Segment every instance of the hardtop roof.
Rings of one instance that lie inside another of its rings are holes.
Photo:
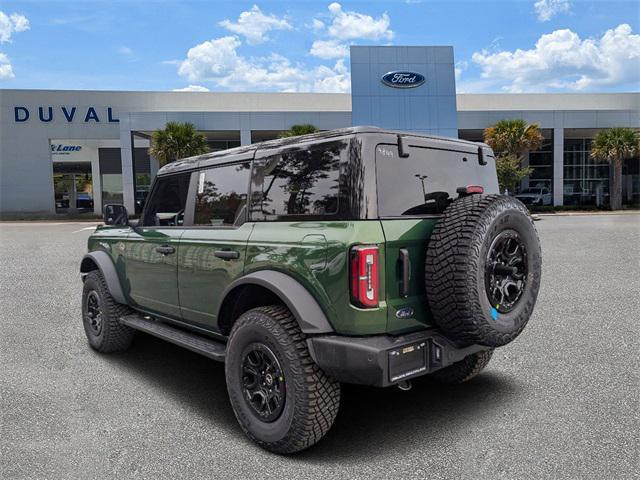
[[[398,135],[405,137],[416,137],[475,147],[487,145],[481,143],[448,137],[410,132],[388,130],[372,126],[354,126],[291,137],[279,138],[251,144],[185,158],[168,164],[163,167],[158,171],[159,175],[197,168],[200,162],[205,162],[213,166],[217,163],[216,159],[234,155],[239,155],[261,149],[273,149],[324,140],[333,138],[359,134],[372,133]]]

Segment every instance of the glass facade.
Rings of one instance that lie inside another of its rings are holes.
[[[237,147],[241,145],[239,140],[206,140],[210,151],[219,151]]]
[[[628,205],[636,207],[640,206],[640,157],[636,157],[628,160],[623,164],[622,177],[622,201],[623,205]]]
[[[591,138],[569,138],[564,140],[564,205],[588,205],[603,206],[609,204],[609,164],[599,160],[595,160],[590,157],[591,145]]]
[[[83,213],[92,212],[94,207],[93,202],[93,189],[91,171],[91,164],[87,162],[70,163],[66,162],[53,162],[53,179],[55,206],[56,213]]]
[[[537,150],[529,153],[529,165],[533,170],[528,180],[529,187],[544,188],[553,191],[553,130],[543,130],[544,140],[542,146]]]

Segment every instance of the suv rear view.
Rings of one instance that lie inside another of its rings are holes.
[[[158,174],[139,223],[129,222],[122,206],[109,206],[105,222],[92,236],[81,269],[84,275],[83,318],[90,344],[100,352],[127,349],[136,330],[147,332],[225,363],[227,386],[236,417],[248,436],[264,448],[281,453],[297,452],[317,442],[329,429],[337,414],[341,383],[409,388],[411,381],[422,376],[446,382],[462,382],[476,375],[489,361],[493,349],[511,342],[523,329],[531,315],[539,287],[541,256],[537,235],[527,211],[518,200],[499,195],[493,153],[486,145],[444,138],[389,132],[365,126],[267,142],[187,159],[165,166]]]

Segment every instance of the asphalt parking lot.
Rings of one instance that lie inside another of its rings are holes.
[[[341,478],[637,478],[640,455],[640,349],[640,215],[547,216],[537,223],[543,246],[543,283],[536,310],[528,328],[515,342],[497,351],[485,372],[470,383],[452,389],[420,384],[408,392],[346,386],[341,410],[333,429],[317,447],[292,457],[280,457],[261,450],[243,436],[227,399],[222,365],[150,337],[139,334],[133,348],[124,354],[100,355],[88,348],[81,325],[79,264],[89,233],[86,223],[0,223],[0,384],[1,404],[0,457],[2,478],[275,478],[280,479]]]

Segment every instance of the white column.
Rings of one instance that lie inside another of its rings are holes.
[[[123,185],[123,203],[129,213],[135,212],[134,172],[133,167],[133,149],[131,132],[129,126],[129,120],[127,115],[121,115],[120,120],[120,134],[121,156],[122,177]]]
[[[252,143],[251,138],[251,130],[248,130],[244,129],[240,131],[240,137],[241,145],[249,145]]]
[[[159,162],[156,157],[150,156],[150,178],[152,182],[157,174],[158,171],[160,167],[159,166]]]
[[[92,189],[93,194],[94,210],[94,214],[98,215],[102,215],[102,191],[100,171],[99,164],[99,156],[98,149],[96,149],[96,154],[94,158],[92,158],[91,163]]]
[[[530,163],[529,153],[527,153],[522,159],[521,166],[524,168],[528,167]],[[530,179],[527,175],[521,182],[521,188],[524,189],[528,188],[530,183]],[[515,192],[510,192],[513,193]]]
[[[564,201],[563,197],[564,193],[564,176],[563,172],[564,162],[564,129],[556,127],[553,131],[553,202],[554,206],[562,206]]]

